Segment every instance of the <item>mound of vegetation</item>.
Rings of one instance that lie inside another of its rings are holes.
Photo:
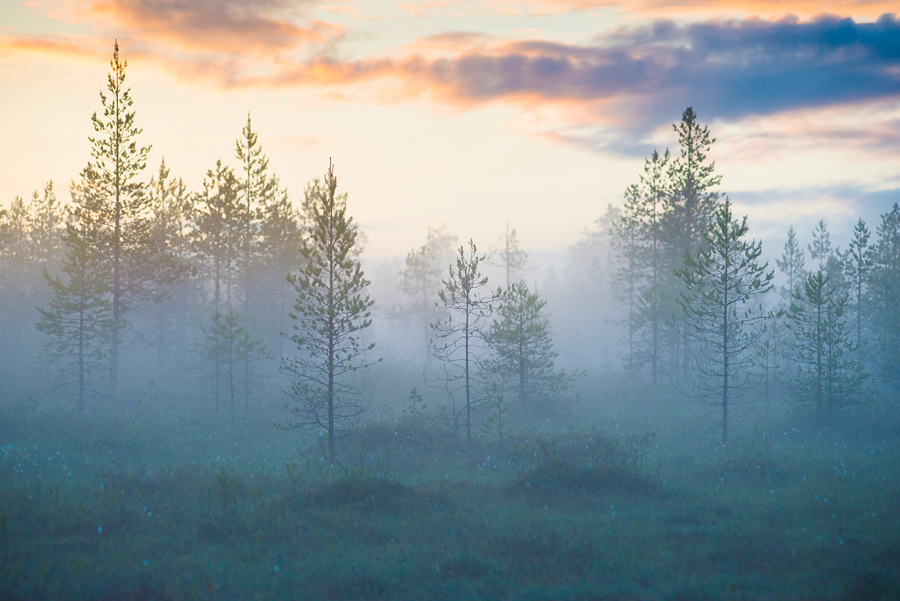
[[[657,496],[660,492],[658,482],[644,471],[644,461],[652,445],[656,434],[648,433],[640,437],[633,435],[622,442],[595,432],[581,435],[562,435],[524,440],[517,445],[512,458],[518,469],[518,474],[510,486],[511,491],[547,495],[576,491],[594,494],[614,494],[639,497]]]
[[[355,506],[368,509],[395,512],[407,512],[420,510],[430,505],[430,498],[420,494],[414,488],[391,479],[366,476],[349,476],[324,484],[312,492],[311,498],[315,504],[331,507]]]

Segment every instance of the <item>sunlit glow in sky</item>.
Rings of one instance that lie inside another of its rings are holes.
[[[472,237],[484,249],[496,242],[508,219],[528,249],[558,249],[569,245],[636,181],[645,155],[677,144],[671,126],[690,105],[717,138],[712,154],[723,177],[722,189],[750,219],[751,235],[778,239],[791,223],[802,232],[824,217],[839,241],[860,215],[873,223],[900,198],[900,27],[895,2],[662,0],[626,3],[603,0],[376,1],[260,0],[16,0],[0,3],[0,104],[5,120],[0,156],[0,205],[54,181],[62,198],[89,158],[90,114],[99,109],[114,38],[129,63],[126,83],[132,87],[143,143],[152,145],[147,180],[162,159],[195,191],[218,158],[236,165],[233,146],[249,113],[271,163],[296,203],[309,179],[320,177],[333,159],[340,188],[349,193],[349,211],[368,234],[368,257],[400,255],[423,243],[427,226],[444,223],[462,239]]]

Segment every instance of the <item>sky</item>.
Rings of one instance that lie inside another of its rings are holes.
[[[841,245],[860,216],[875,230],[879,216],[900,200],[900,21],[893,1],[551,0],[412,1],[408,0],[4,0],[0,5],[0,113],[5,117],[0,155],[0,207],[54,180],[60,199],[69,200],[68,186],[90,159],[91,114],[99,109],[115,39],[128,65],[125,84],[132,89],[142,143],[152,145],[146,180],[162,160],[195,191],[218,159],[237,167],[233,149],[249,114],[265,154],[295,203],[309,180],[322,177],[332,159],[339,189],[349,193],[349,212],[368,235],[367,257],[401,256],[424,243],[427,227],[444,224],[463,241],[472,237],[482,250],[497,244],[508,220],[527,250],[552,251],[570,246],[638,178],[646,155],[678,145],[672,126],[690,105],[716,139],[711,156],[723,178],[722,187],[773,256],[792,223],[806,242],[815,223],[824,218]]]

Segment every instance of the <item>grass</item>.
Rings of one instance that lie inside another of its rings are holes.
[[[29,418],[0,422],[0,598],[13,600],[316,599],[658,599],[666,601],[708,599],[900,599],[900,492],[897,431],[886,423],[848,422],[841,431],[804,435],[782,420],[780,431],[748,429],[726,448],[701,435],[676,417],[605,416],[600,427],[511,431],[502,448],[489,439],[465,443],[424,425],[401,420],[373,424],[345,441],[342,467],[328,466],[314,446],[298,447],[298,439],[261,422],[232,427],[195,419],[86,418],[39,412]],[[642,435],[652,426],[656,439]]]

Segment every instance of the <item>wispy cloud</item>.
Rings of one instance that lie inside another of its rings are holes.
[[[104,44],[102,48],[96,43],[77,36],[63,36],[59,35],[47,36],[26,36],[9,35],[0,37],[0,56],[10,56],[28,53],[56,56],[67,56],[71,58],[84,58],[95,59],[109,54],[108,49],[109,44]]]
[[[736,212],[749,215],[752,226],[751,235],[768,241],[765,251],[770,257],[780,254],[787,230],[792,224],[797,231],[802,245],[811,240],[812,231],[819,220],[824,220],[834,236],[833,243],[845,249],[857,219],[862,218],[867,224],[871,232],[875,232],[883,217],[900,198],[900,188],[874,189],[863,185],[845,184],[836,186],[806,188],[797,190],[787,190],[777,189],[733,192],[729,195],[735,203]]]
[[[292,20],[289,11],[294,4],[283,0],[259,0],[252,2],[233,0],[96,0],[85,8],[90,16],[125,29],[144,41],[175,44],[180,50],[235,54],[243,56],[291,51],[304,44],[320,44],[340,36],[344,33],[343,27],[312,19],[301,25]]]
[[[492,4],[501,12],[515,12],[537,16],[595,9],[613,10],[618,12],[646,17],[675,16],[703,17],[726,15],[738,16],[777,17],[792,15],[809,18],[825,14],[867,19],[873,19],[883,14],[898,10],[894,0],[869,0],[862,2],[855,0],[792,0],[787,2],[783,0],[642,0],[627,2],[616,0],[494,0]]]

